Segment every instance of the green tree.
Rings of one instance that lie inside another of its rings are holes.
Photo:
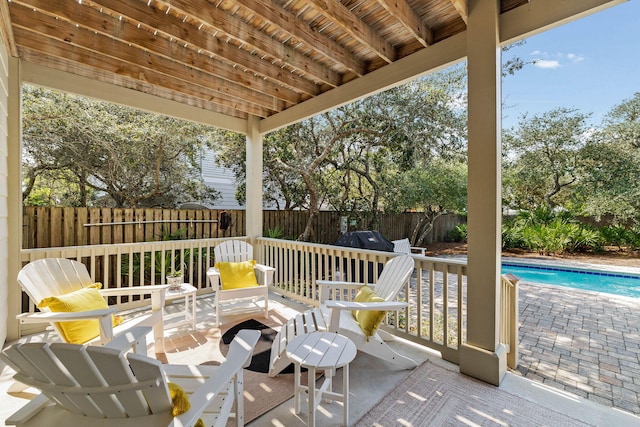
[[[587,139],[586,121],[589,115],[581,113],[574,109],[557,108],[548,112],[530,117],[526,113],[519,119],[517,127],[506,130],[503,138],[504,146],[503,169],[505,178],[503,182],[505,205],[517,209],[531,209],[544,204],[550,208],[561,205],[572,196],[571,190],[579,178],[580,151]]]
[[[51,195],[51,200],[58,204],[84,206],[139,207],[173,207],[186,200],[213,201],[218,196],[216,191],[204,185],[201,177],[200,164],[203,149],[211,144],[211,128],[194,123],[149,113],[82,97],[24,85],[23,92],[23,166],[25,181],[23,200],[28,201],[32,191],[41,192],[38,187],[56,182],[65,184],[66,194]]]
[[[640,149],[640,92],[636,92],[632,98],[623,101],[612,109],[607,115],[604,120],[603,127],[608,140],[622,142],[629,146]]]
[[[397,212],[411,210],[421,212],[421,219],[414,229],[410,238],[412,244],[417,245],[423,244],[425,238],[433,226],[435,220],[440,216],[451,213],[466,213],[467,201],[467,167],[466,162],[447,160],[441,158],[433,160],[428,166],[413,168],[398,175],[397,179],[387,184],[390,192],[395,192],[396,197],[389,199],[389,210]]]
[[[417,168],[429,168],[433,159],[445,159],[464,163],[466,146],[465,81],[465,67],[459,66],[361,100],[264,136],[264,155],[266,200],[285,200],[284,206],[308,209],[311,213],[308,227],[299,238],[308,239],[314,234],[310,227],[319,206],[328,206],[341,213],[357,218],[362,226],[372,229],[376,229],[378,212],[389,208],[400,191],[413,191],[399,186],[390,186],[403,172]],[[223,165],[233,169],[241,189],[244,182],[244,142],[234,136],[220,134],[220,140],[227,140],[220,147],[220,160]],[[425,200],[419,206],[430,206],[429,201]],[[416,208],[412,205],[406,209]]]
[[[633,98],[624,101],[612,109],[604,119],[602,128],[581,151],[583,162],[581,171],[582,177],[578,191],[578,198],[584,214],[599,218],[606,215],[611,216],[615,223],[625,224],[631,221],[640,222],[640,150],[640,93],[636,93]]]

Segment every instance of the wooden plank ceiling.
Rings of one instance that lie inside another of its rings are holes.
[[[1,29],[10,53],[26,61],[139,91],[229,116],[245,119],[250,115],[265,118],[331,90],[458,33],[466,29],[466,0],[166,0],[0,0]],[[528,0],[501,0],[502,12],[515,8]]]

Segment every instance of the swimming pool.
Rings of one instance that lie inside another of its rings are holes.
[[[555,266],[519,264],[507,262],[502,262],[502,274],[510,273],[520,277],[522,281],[562,286],[607,293],[623,296],[640,298],[640,275],[629,274],[607,271],[585,270]]]

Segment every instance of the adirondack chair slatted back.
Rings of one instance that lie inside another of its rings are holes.
[[[227,240],[214,247],[215,262],[240,262],[254,259],[253,256],[253,247],[246,242],[238,240]]]
[[[66,294],[88,286],[94,283],[84,264],[77,261],[60,258],[47,258],[30,262],[18,273],[18,281],[22,288],[30,298],[34,304],[38,304],[43,298]]]
[[[402,255],[391,259],[386,263],[375,285],[375,293],[386,301],[392,301],[394,300],[404,284],[408,281],[414,269],[414,261],[412,257],[408,255]]]
[[[80,345],[57,343],[25,343],[9,347],[3,353],[3,358],[12,365],[17,372],[16,379],[41,390],[51,400],[71,412],[97,418],[121,418],[145,416],[156,413],[168,413],[172,407],[167,385],[158,361],[149,358],[135,361],[141,366],[149,364],[149,368],[136,368],[135,375],[121,351],[103,347],[87,347]],[[138,371],[144,372],[144,375],[137,375]]]
[[[395,240],[391,242],[394,244],[394,252],[400,253],[411,254],[411,251],[410,242],[408,238],[404,238],[406,239]]]

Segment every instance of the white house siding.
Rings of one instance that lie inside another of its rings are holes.
[[[211,207],[215,209],[227,210],[245,209],[245,207],[239,204],[235,198],[236,184],[234,175],[231,169],[221,167],[215,164],[216,155],[215,151],[205,150],[202,162],[202,176],[206,185],[213,188],[219,192],[221,196]]]
[[[221,198],[217,200],[214,204],[208,207],[213,209],[226,210],[246,210],[245,206],[238,203],[235,196],[237,186],[233,170],[219,166],[215,163],[216,155],[216,151],[205,150],[203,156],[201,165],[202,177],[206,185],[220,192]],[[263,209],[275,209],[278,207],[273,203],[263,203]]]
[[[8,128],[7,124],[8,110],[8,55],[4,43],[0,43],[0,345],[6,341],[7,335],[9,310],[8,303],[8,285],[14,281],[9,280],[8,273],[9,269],[8,260],[9,247],[8,230],[8,157],[9,153],[8,144]]]

